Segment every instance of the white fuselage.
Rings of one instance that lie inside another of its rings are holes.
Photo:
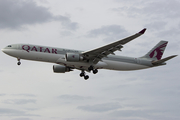
[[[82,69],[87,70],[87,68],[93,63],[85,61],[74,62],[70,62],[66,61],[65,56],[66,53],[80,53],[83,51],[74,50],[59,48],[54,48],[50,47],[33,45],[25,44],[14,44],[16,45],[11,45],[11,47],[7,47],[1,50],[5,53],[11,56],[15,57],[19,59],[23,59],[36,61],[49,62],[58,64],[74,68],[82,70]],[[93,65],[96,69],[101,69],[120,70],[124,70],[122,71],[130,70],[134,70],[143,69],[151,67],[153,67],[150,60],[145,59],[141,58],[134,58],[121,56],[111,55],[107,55],[109,56],[105,57],[100,61],[97,64]]]

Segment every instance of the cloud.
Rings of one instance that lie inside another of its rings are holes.
[[[72,30],[76,30],[78,27],[78,23],[74,22],[70,22],[72,21],[67,17],[62,16],[58,15],[60,16],[56,17],[57,20],[61,21],[61,24],[67,29]]]
[[[180,2],[176,0],[169,1],[167,0],[152,0],[150,1],[140,1],[132,2],[130,1],[122,6],[116,8],[112,8],[112,12],[113,11],[119,14],[119,16],[123,16],[128,19],[131,19],[135,21],[138,20],[141,25],[142,25],[151,31],[153,31],[153,35],[157,38],[163,39],[164,40],[168,40],[174,38],[174,40],[178,39],[179,38],[179,34],[180,14],[179,12],[180,8]],[[177,45],[177,41],[175,44]]]
[[[75,104],[73,103],[77,104],[83,102],[84,100],[87,101],[92,99],[92,97],[88,96],[73,95],[66,94],[62,95],[61,95],[57,97],[58,102],[66,104]]]
[[[58,16],[53,16],[53,14],[49,12],[49,9],[45,7],[39,6],[32,0],[23,1],[21,0],[0,0],[0,29],[8,28],[15,29],[22,28],[23,25],[30,25],[43,23],[53,21],[60,21],[63,27],[64,26],[66,29],[71,30],[76,30],[78,27],[78,23],[74,22],[71,22],[71,21],[68,17],[60,15]]]
[[[147,4],[147,6],[141,9],[141,12],[149,16],[149,15],[158,18],[156,17],[160,18],[159,17],[171,19],[176,18],[180,16],[180,13],[178,12],[180,9],[180,2],[176,0],[170,0],[172,1],[166,0],[162,2],[162,0],[156,1],[155,0]]]
[[[82,106],[76,107],[79,109],[90,112],[107,112],[112,110],[116,110],[120,108],[123,108],[117,103],[105,103],[103,104],[98,104],[92,105]]]
[[[74,100],[72,101],[76,100],[80,100],[91,99],[91,97],[87,97],[76,95],[67,95],[69,94],[65,95],[58,96],[58,99],[63,100]]]
[[[22,115],[26,113],[23,111],[16,110],[12,109],[0,108],[0,115],[9,115],[13,116],[16,115],[14,116],[18,115]]]
[[[117,40],[128,35],[128,33],[122,26],[118,25],[109,25],[107,26],[103,26],[100,28],[94,29],[90,31],[89,32],[87,36],[90,37],[97,37],[101,36],[105,37],[104,40],[105,41],[107,42]]]
[[[123,14],[133,17],[140,17],[138,16],[143,14],[143,15],[147,16],[146,19],[151,18],[151,17],[159,19],[161,18],[172,19],[176,18],[180,16],[180,13],[178,12],[180,9],[180,2],[176,0],[170,0],[172,1],[166,0],[153,0],[149,1],[138,1],[134,3],[136,4],[132,6],[132,4],[131,4],[130,8],[128,5],[122,7],[114,8],[112,10],[122,14],[125,10],[126,12],[126,14]],[[131,1],[129,2],[132,3]]]
[[[31,103],[35,104],[36,102],[36,100],[32,99],[13,99],[11,100],[5,100],[4,103],[9,104],[14,104],[21,105]]]
[[[16,119],[11,119],[14,120],[33,120],[29,118],[14,118]]]
[[[142,117],[146,116],[147,118],[147,110],[120,110],[118,111],[112,112],[113,117],[114,116],[118,116],[121,117],[119,116],[124,117],[129,117],[127,116],[136,117]]]
[[[134,98],[122,97],[120,98],[114,98],[113,100],[120,102],[125,101],[132,100]]]
[[[0,108],[0,116],[38,116],[40,115],[28,114],[24,111],[12,109],[2,108]]]
[[[142,110],[138,109],[140,110],[122,110],[114,111],[111,113],[109,114],[112,116],[120,118],[140,118],[137,120],[141,119],[139,120],[144,119],[152,119],[167,120],[171,119],[175,120],[178,120],[178,117],[177,116],[166,114],[170,111],[166,110],[160,110],[156,109],[148,110],[149,109],[145,110],[141,109]]]
[[[175,27],[177,28],[173,28],[166,30],[164,30],[158,33],[157,36],[162,37],[163,36],[164,37],[168,37],[166,38],[172,39],[173,38],[174,39],[178,39],[179,38],[179,34],[180,30],[179,31],[180,26]],[[177,37],[178,38],[176,38],[176,37]],[[178,42],[178,41],[177,40],[177,42]]]
[[[11,94],[14,96],[19,96],[32,97],[36,97],[36,95],[32,94]]]
[[[151,110],[120,110],[118,111],[114,111],[111,113],[109,114],[112,116],[119,118],[126,118],[127,120],[128,116],[130,118],[134,118],[132,119],[138,118],[138,120],[145,119],[156,118],[156,119],[158,118],[154,116],[159,116],[157,115],[159,114],[154,111],[154,112]],[[153,115],[153,113],[156,114],[156,115]]]
[[[156,30],[164,30],[166,25],[167,25],[167,22],[163,21],[156,21],[149,23],[145,25],[148,29],[154,30],[158,31]]]
[[[7,94],[0,94],[0,96],[5,96]]]

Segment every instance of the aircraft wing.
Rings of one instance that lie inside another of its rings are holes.
[[[88,51],[82,52],[83,57],[86,59],[91,61],[95,64],[99,62],[102,58],[108,56],[110,54],[114,54],[115,51],[120,50],[120,52],[122,47],[123,49],[123,46],[121,45],[123,45],[140,36],[145,33],[146,29],[145,27],[144,29],[137,33],[133,35],[118,41],[112,43],[101,47],[99,48]]]

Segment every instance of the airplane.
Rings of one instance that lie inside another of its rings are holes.
[[[146,54],[144,56],[135,58],[132,57],[122,56],[115,55],[114,52],[118,50],[121,51],[121,50],[125,44],[144,34],[146,30],[146,28],[144,28],[144,29],[137,33],[133,35],[123,39],[101,47],[87,51],[74,50],[70,49],[58,48],[38,45],[24,44],[12,44],[2,49],[3,52],[13,57],[17,58],[18,62],[16,63],[19,65],[21,64],[20,60],[22,59],[29,60],[54,63],[57,65],[53,65],[53,69],[54,73],[63,73],[73,71],[73,69],[77,69],[81,71],[80,76],[80,77],[84,77],[85,81],[86,80],[90,77],[85,73],[87,72],[91,72],[91,70],[94,74],[98,73],[99,68],[100,69],[105,69],[121,71],[126,71],[143,69],[155,67],[163,65],[167,65],[166,64],[165,62],[177,56],[178,55],[174,55],[161,59],[161,58],[167,45],[168,41],[161,41]]]

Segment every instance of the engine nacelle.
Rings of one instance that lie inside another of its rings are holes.
[[[77,62],[83,60],[83,57],[79,55],[81,54],[74,53],[67,53],[65,56],[66,61],[71,62]]]
[[[53,65],[53,69],[54,73],[63,73],[67,72],[72,71],[69,67],[58,65]]]

